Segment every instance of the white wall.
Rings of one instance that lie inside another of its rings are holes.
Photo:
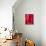
[[[41,34],[42,42],[42,46],[46,46],[46,0],[42,0],[42,8],[41,13],[42,11],[41,18]]]
[[[24,37],[30,39],[34,40],[36,44],[36,46],[41,46],[41,1],[39,0],[30,0],[32,1],[28,0],[23,0],[23,1],[20,5],[19,4],[17,8],[15,4],[13,8],[15,23],[15,27],[18,31],[23,33]],[[33,13],[34,15],[34,24],[32,25],[26,25],[25,22],[25,14],[27,13]]]
[[[0,0],[0,27],[6,27],[10,29],[12,29],[12,7],[14,4],[16,0]]]
[[[16,4],[14,5],[14,8],[13,8],[14,9],[13,11],[15,11],[14,14],[15,15],[15,27],[19,31],[24,33],[24,36],[27,36],[27,34],[31,35],[31,39],[32,37],[37,41],[38,40],[41,39],[41,44],[42,44],[42,46],[46,46],[46,0],[41,0],[41,2],[40,2],[40,0],[33,0],[33,2],[36,2],[36,5],[34,3],[31,4],[32,5],[31,8],[29,8],[28,9],[26,7],[28,7],[28,5],[24,3],[24,4],[22,3],[20,4],[19,6],[17,5],[18,7],[15,6]],[[30,10],[31,9],[31,12],[34,11],[34,13],[36,13],[36,15],[35,15],[35,25],[32,26],[31,25],[29,26],[29,25],[26,25],[24,24],[24,15],[26,12],[28,13]],[[33,9],[35,9],[35,10],[32,10],[32,8],[34,6],[34,8]],[[20,5],[23,4],[24,6]],[[40,3],[41,3],[41,6],[40,6]],[[39,38],[36,38],[36,37],[39,37]],[[30,0],[31,2],[32,0]],[[39,14],[41,14],[40,16]],[[38,14],[39,16],[37,16]],[[29,1],[29,0],[26,0]],[[41,37],[40,37],[41,34]],[[25,6],[25,5],[27,5]],[[30,7],[30,5],[29,6]],[[38,7],[36,8],[36,7]],[[39,9],[39,8],[41,8]],[[38,20],[36,21],[36,20]],[[39,34],[37,35],[37,34]],[[19,2],[19,1],[18,1]],[[37,8],[38,8],[38,9]],[[15,10],[16,10],[16,11]],[[39,12],[40,11],[40,12]],[[39,33],[38,33],[39,32]],[[37,35],[37,36],[36,36]],[[39,36],[38,35],[39,35]],[[38,43],[38,42],[37,43]],[[40,43],[40,42],[39,42]]]

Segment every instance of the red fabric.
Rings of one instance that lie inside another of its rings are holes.
[[[25,24],[33,24],[34,22],[34,18],[33,14],[25,14]]]

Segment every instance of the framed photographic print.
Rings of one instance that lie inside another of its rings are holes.
[[[34,14],[25,14],[25,24],[29,24],[27,25],[31,24],[34,24]]]

